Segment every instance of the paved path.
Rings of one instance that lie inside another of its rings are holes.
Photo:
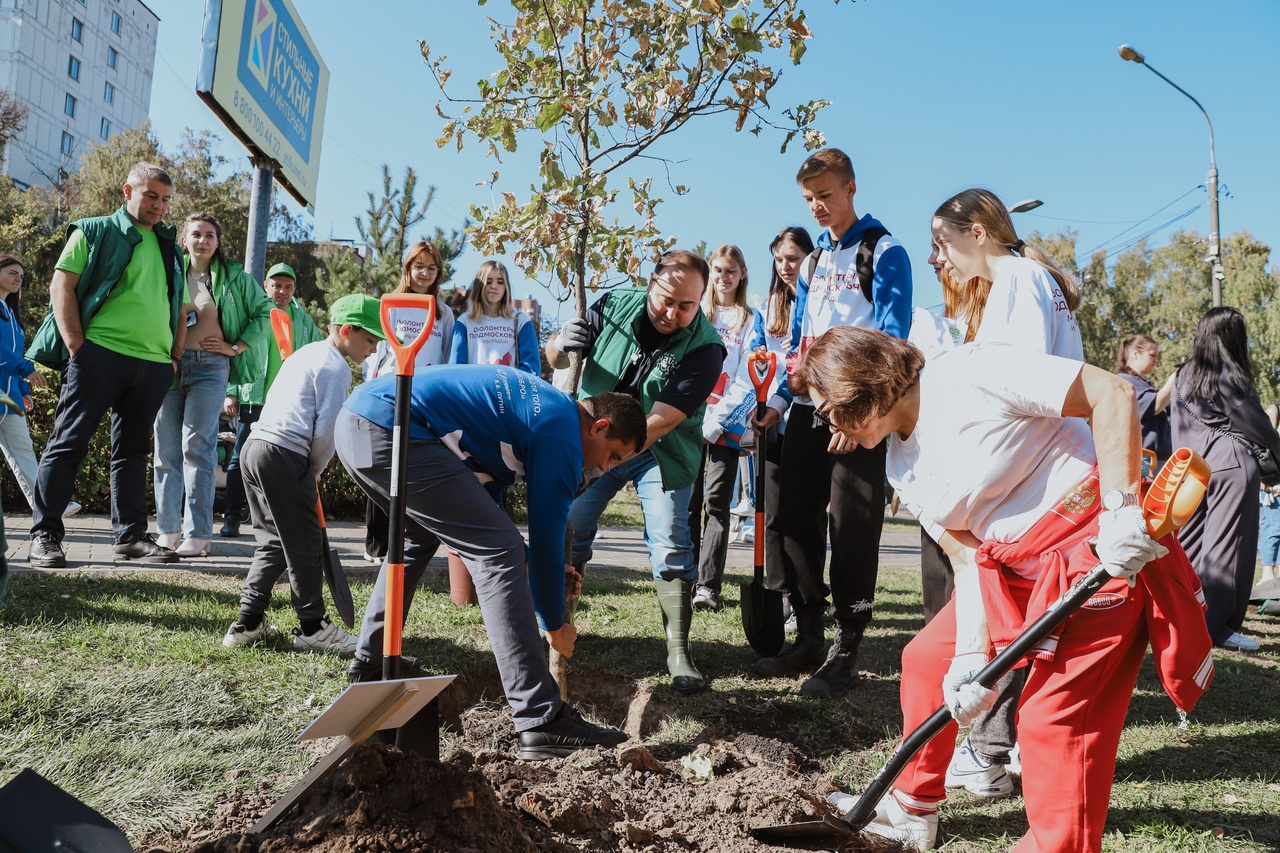
[[[39,571],[120,571],[125,572],[168,571],[183,567],[205,572],[247,573],[254,548],[252,530],[246,525],[238,539],[214,538],[209,556],[184,560],[175,565],[123,559],[114,554],[109,516],[79,515],[67,519],[64,544],[69,566],[64,570],[33,569],[27,565],[30,515],[7,515],[4,520],[8,547],[6,554],[11,572]],[[649,565],[642,530],[638,528],[602,528],[594,546],[593,566],[618,568],[637,568]],[[910,565],[919,561],[919,532],[915,525],[887,524],[881,539],[881,560],[883,565]],[[364,522],[331,522],[329,526],[330,542],[338,551],[349,574],[364,566],[372,574],[374,567],[363,560]],[[751,567],[754,561],[753,547],[748,543],[730,544],[727,565],[732,568]],[[445,562],[441,554],[431,564],[443,568]]]

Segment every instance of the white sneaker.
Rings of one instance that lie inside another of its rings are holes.
[[[1022,770],[1020,750],[1020,744],[1016,742],[1009,755],[1009,762],[1006,766],[1007,773],[1018,776],[1022,776]]]
[[[81,511],[82,507],[80,503],[71,500],[62,514],[63,519],[77,514]]]
[[[232,648],[249,644],[278,635],[278,629],[263,618],[256,629],[248,629],[238,621],[230,626],[222,641],[223,647]]]
[[[173,533],[160,533],[155,536],[156,543],[165,548],[172,550],[176,548],[181,540],[181,534],[177,532]]]
[[[742,500],[730,510],[731,515],[743,518],[754,516],[755,512],[753,505],[748,501]]]
[[[1218,648],[1246,652],[1254,652],[1260,649],[1259,641],[1236,632],[1220,643],[1216,644]]]
[[[211,540],[202,538],[193,538],[189,539],[183,539],[179,545],[174,549],[178,556],[186,558],[206,556],[209,552]]]
[[[923,851],[932,850],[936,843],[938,820],[936,809],[925,814],[918,814],[907,811],[899,804],[895,791],[891,790],[878,803],[872,820],[862,831],[899,842],[904,845]],[[832,793],[828,801],[843,813],[847,813],[857,800],[846,793]]]
[[[295,650],[321,653],[329,653],[341,656],[353,656],[358,645],[358,639],[348,635],[340,625],[334,623],[326,617],[322,622],[321,628],[312,635],[303,635],[299,630],[295,630],[294,645]]]
[[[983,762],[975,753],[967,737],[956,750],[946,773],[945,784],[948,788],[964,788],[974,795],[990,799],[997,799],[1010,795],[1013,790],[1013,783],[1003,765]]]

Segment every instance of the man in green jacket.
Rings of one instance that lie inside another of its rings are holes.
[[[598,478],[576,499],[569,513],[573,532],[572,562],[581,568],[589,560],[599,518],[611,498],[628,482],[633,482],[645,517],[645,538],[668,641],[668,668],[675,691],[694,694],[706,685],[692,661],[687,638],[692,612],[691,592],[697,577],[689,525],[689,502],[703,447],[702,424],[706,401],[720,375],[727,349],[699,307],[710,274],[706,260],[695,253],[676,249],[661,256],[646,288],[611,291],[591,306],[585,319],[572,319],[547,344],[544,352],[552,368],[567,367],[569,351],[579,351],[588,359],[578,393],[579,399],[614,390],[637,398],[647,413],[648,442],[639,454]]]
[[[147,533],[146,472],[156,414],[173,379],[183,350],[185,326],[178,321],[185,292],[182,258],[173,227],[162,224],[172,193],[171,176],[154,164],[136,163],[123,186],[125,203],[114,215],[78,220],[68,227],[67,239],[50,285],[50,312],[34,337],[27,355],[33,360],[65,370],[53,428],[38,468],[29,560],[34,567],[65,568],[63,512],[71,498],[74,481],[92,437],[106,412],[111,411],[111,499],[115,554],[127,558],[175,562],[179,557]]]
[[[237,537],[240,533],[240,524],[247,520],[243,483],[240,471],[240,456],[242,448],[260,414],[267,392],[280,368],[282,361],[273,335],[256,344],[240,357],[238,364],[239,373],[228,386],[223,408],[228,415],[237,419],[236,442],[226,470],[226,485],[224,495],[224,523],[220,531],[222,537]],[[296,273],[287,263],[279,262],[269,269],[263,286],[275,307],[288,313],[291,321],[293,349],[324,339],[324,335],[295,297],[296,287]]]

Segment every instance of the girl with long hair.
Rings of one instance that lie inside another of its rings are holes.
[[[690,501],[690,526],[699,576],[692,603],[695,610],[718,610],[729,539],[730,512],[738,470],[738,462],[754,405],[752,397],[753,390],[745,361],[751,351],[752,313],[747,304],[748,277],[745,259],[740,249],[732,245],[722,245],[709,257],[710,279],[703,296],[702,309],[728,350],[719,378],[708,400],[703,423],[704,445],[700,472],[694,483]]]
[[[455,316],[447,303],[439,294],[444,266],[440,251],[434,242],[422,239],[411,245],[405,252],[399,281],[393,293],[429,294],[434,298],[436,315],[433,326],[428,339],[418,353],[414,361],[415,369],[448,363],[455,329]],[[389,519],[370,499],[366,502],[366,537],[365,560],[372,563],[379,563],[386,554]],[[389,319],[394,333],[400,341],[409,342],[415,340],[426,322],[426,310],[417,308],[394,308],[389,311]],[[395,353],[386,341],[381,341],[376,350],[363,364],[363,375],[366,380],[395,371]]]
[[[0,253],[0,390],[20,408],[0,407],[0,447],[29,506],[34,507],[34,496],[38,466],[26,416],[32,407],[31,392],[32,387],[47,388],[47,380],[25,356],[25,335],[19,319],[20,296],[25,269],[17,257]],[[81,509],[79,503],[71,502],[63,516],[73,515]]]
[[[510,280],[506,267],[496,260],[486,260],[479,267],[467,296],[467,311],[455,322],[450,364],[496,364],[513,365],[536,376],[540,374],[541,366],[536,330],[528,316],[514,309],[510,288]]]
[[[184,349],[178,371],[157,415],[154,430],[154,485],[159,545],[176,550],[180,558],[207,555],[212,538],[219,417],[227,404],[227,384],[241,381],[235,361],[253,345],[269,336],[271,302],[261,285],[238,264],[228,261],[223,251],[223,230],[217,219],[208,213],[198,212],[188,215],[180,231],[186,267],[186,300],[182,309],[187,324]]]
[[[1215,307],[1200,319],[1194,335],[1191,358],[1176,370],[1171,414],[1173,447],[1188,447],[1201,455],[1213,470],[1207,493],[1178,536],[1201,581],[1207,605],[1206,621],[1215,646],[1240,651],[1258,651],[1259,641],[1240,633],[1249,602],[1259,537],[1259,514],[1256,507],[1261,482],[1259,465],[1249,445],[1265,446],[1280,458],[1280,438],[1257,397],[1248,352],[1248,338],[1244,316],[1232,307]]]

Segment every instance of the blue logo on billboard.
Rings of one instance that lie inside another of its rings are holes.
[[[320,63],[303,37],[297,22],[288,14],[288,9],[269,0],[252,0],[247,4],[237,77],[257,104],[305,162],[309,161],[314,119],[320,81]]]

